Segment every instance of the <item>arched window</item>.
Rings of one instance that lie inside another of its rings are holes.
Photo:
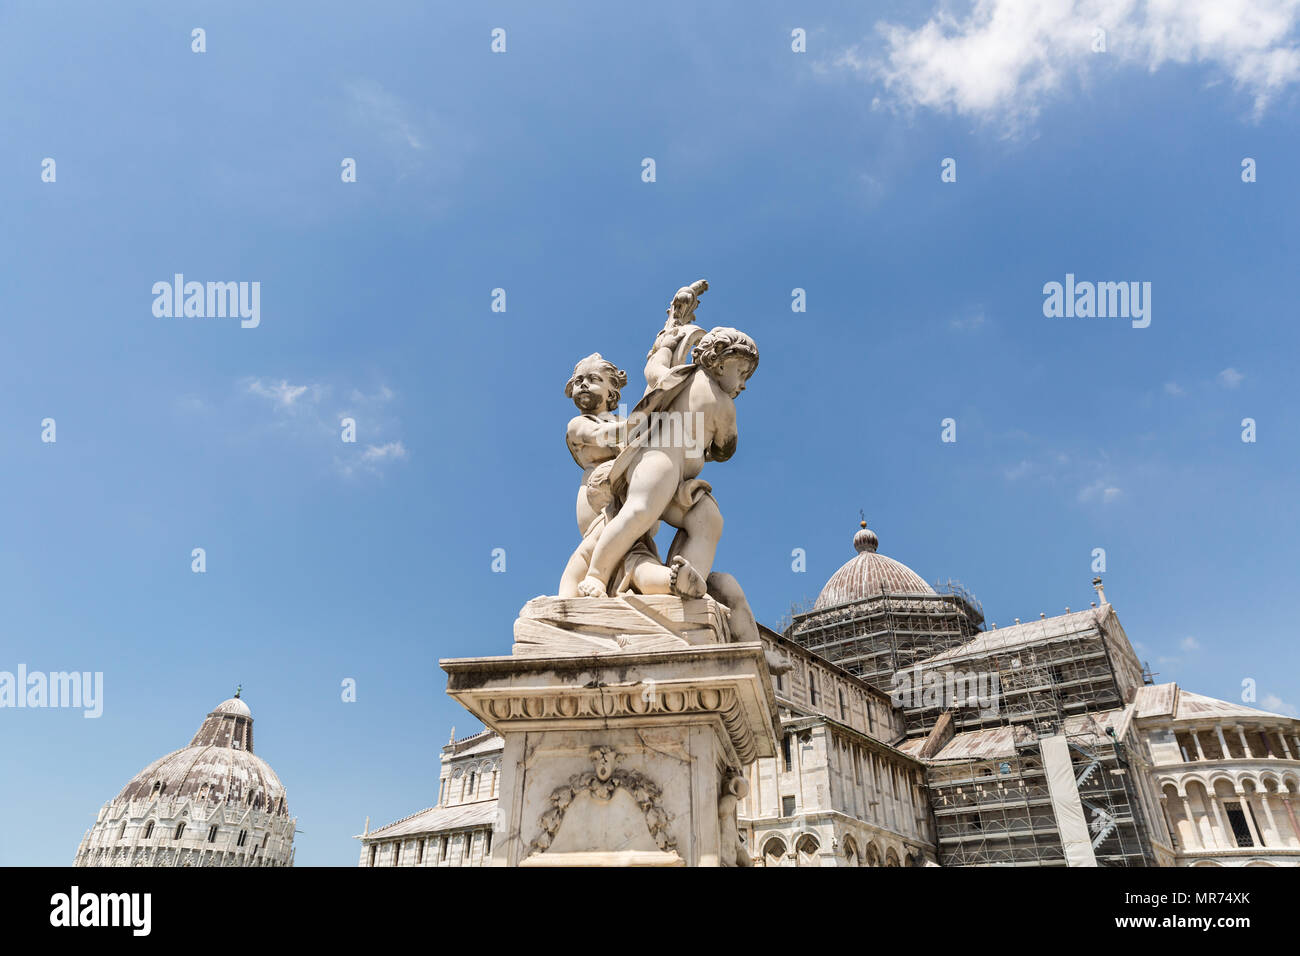
[[[766,841],[763,847],[763,861],[765,866],[779,866],[786,853],[786,846],[783,840],[778,837],[773,837]]]
[[[175,832],[174,839],[180,840],[184,834],[186,823],[183,821],[177,825]]]
[[[819,852],[819,843],[813,835],[804,834],[796,844],[796,852],[799,865],[814,865]]]
[[[142,838],[148,840],[151,836],[154,828],[154,821],[149,821],[146,825],[146,827]]]

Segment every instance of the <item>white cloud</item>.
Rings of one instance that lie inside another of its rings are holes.
[[[366,447],[361,456],[361,460],[368,463],[381,462],[387,460],[404,460],[409,455],[401,441],[393,441],[380,446],[370,445]]]
[[[1191,636],[1187,636],[1181,641],[1179,646],[1183,651],[1190,652],[1199,650],[1201,646],[1195,637]]]
[[[410,454],[400,439],[379,445],[368,445],[361,449],[359,453],[350,453],[351,457],[335,457],[335,466],[340,473],[346,477],[352,477],[361,471],[379,475],[385,466],[392,462],[406,460]]]
[[[952,319],[949,324],[952,329],[958,331],[974,331],[982,327],[985,322],[985,316],[982,312],[978,312],[965,317],[957,318]]]
[[[1245,376],[1234,368],[1228,367],[1218,373],[1217,379],[1225,388],[1237,388]]]
[[[403,144],[414,150],[425,150],[425,135],[411,118],[408,108],[400,99],[374,80],[364,79],[347,84],[346,91],[354,117],[366,125],[372,126],[392,142]]]
[[[260,379],[252,379],[247,384],[247,392],[269,400],[278,408],[288,410],[294,408],[299,399],[306,395],[310,403],[316,403],[325,391],[322,385],[291,385],[285,379],[278,382],[267,382]]]
[[[1300,710],[1295,706],[1284,701],[1280,698],[1273,694],[1269,694],[1264,697],[1260,703],[1261,708],[1271,712],[1293,717],[1300,717]]]
[[[1166,394],[1174,397],[1181,396],[1185,394],[1184,390],[1175,382],[1169,382],[1165,383],[1164,390]]]
[[[1099,502],[1103,504],[1109,504],[1119,499],[1123,494],[1123,490],[1104,481],[1096,481],[1081,489],[1078,494],[1078,502],[1083,503]]]
[[[1091,70],[1119,63],[1154,71],[1168,63],[1208,65],[1216,78],[1226,76],[1236,88],[1251,96],[1256,117],[1284,90],[1300,80],[1300,53],[1294,31],[1300,19],[1300,0],[973,0],[964,17],[940,9],[916,29],[884,22],[876,24],[886,46],[883,58],[847,51],[837,63],[880,81],[900,106],[952,112],[1004,124],[1013,134],[1070,84],[1085,81]],[[1093,52],[1097,29],[1106,30],[1106,53]]]
[[[1031,473],[1033,469],[1033,465],[1031,461],[1027,459],[1023,459],[1015,465],[1004,470],[1004,476],[1007,480],[1014,481],[1024,477]]]

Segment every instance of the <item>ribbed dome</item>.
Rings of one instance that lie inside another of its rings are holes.
[[[147,799],[151,797],[199,797],[211,804],[230,802],[278,813],[286,813],[285,790],[278,777],[265,761],[253,754],[252,713],[242,700],[231,697],[208,714],[188,747],[169,753],[150,764],[134,777],[118,795],[118,800]]]
[[[935,594],[934,590],[918,575],[905,565],[877,552],[878,540],[874,532],[868,529],[864,520],[853,540],[857,555],[845,564],[830,577],[814,604],[816,610],[877,596],[883,593]]]

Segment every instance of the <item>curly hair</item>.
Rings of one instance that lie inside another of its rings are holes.
[[[752,362],[750,373],[751,377],[758,365],[759,357],[758,347],[752,338],[736,329],[725,327],[715,327],[706,334],[692,350],[692,361],[707,370],[715,370],[725,358],[734,355],[742,356]]]
[[[572,399],[573,395],[575,382],[580,370],[586,365],[595,364],[603,371],[607,373],[612,386],[612,392],[606,404],[606,411],[617,409],[621,395],[621,389],[627,385],[627,374],[612,363],[607,360],[599,353],[593,353],[577,362],[573,372],[565,387],[565,397]]]

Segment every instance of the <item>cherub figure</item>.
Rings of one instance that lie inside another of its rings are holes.
[[[584,535],[604,504],[593,505],[588,498],[587,480],[598,465],[615,459],[621,448],[620,439],[625,424],[614,414],[621,397],[621,389],[627,385],[627,374],[596,352],[577,362],[565,389],[565,396],[573,400],[580,413],[569,421],[566,431],[566,443],[575,461],[583,471],[583,483],[579,489],[576,508],[579,533]]]
[[[757,367],[759,354],[753,339],[738,330],[718,326],[702,337],[692,351],[693,365],[677,365],[661,376],[629,416],[630,428],[625,446],[609,467],[608,482],[617,510],[599,530],[586,575],[576,590],[581,596],[605,597],[612,575],[641,539],[653,533],[661,517],[686,533],[678,536],[668,568],[672,592],[696,597],[705,593],[722,526],[715,504],[702,512],[712,527],[686,528],[689,518],[711,489],[697,477],[706,461],[725,461],[734,454],[738,439],[734,401]],[[699,423],[693,442],[661,442],[653,440],[659,414]],[[680,585],[684,574],[689,582],[688,590]]]
[[[603,526],[614,514],[609,476],[615,459],[621,450],[627,424],[614,415],[627,374],[596,352],[578,362],[565,388],[565,395],[573,400],[580,414],[571,419],[566,430],[566,443],[576,463],[583,469],[583,480],[577,494],[576,515],[582,541],[570,557],[557,592],[562,597],[577,597]],[[707,592],[704,578],[686,565],[686,559],[671,555],[667,566],[660,561],[653,539],[658,523],[630,548],[625,560],[619,591],[631,587],[644,594],[676,594],[697,598]],[[692,517],[680,516],[674,526],[686,526],[698,532],[711,526],[709,511],[717,512],[711,497]]]

